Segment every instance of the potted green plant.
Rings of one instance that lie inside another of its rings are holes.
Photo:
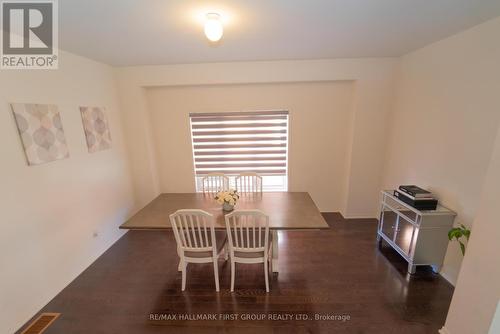
[[[455,238],[459,243],[462,254],[463,256],[465,253],[465,244],[460,240],[464,237],[467,241],[469,240],[471,231],[465,226],[462,224],[459,225],[461,226],[452,228],[448,233],[448,237],[451,242]]]

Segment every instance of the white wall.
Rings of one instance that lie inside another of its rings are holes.
[[[348,174],[344,180],[338,180],[338,187],[346,194],[341,201],[341,212],[348,217],[376,217],[382,172],[384,146],[386,139],[387,114],[390,107],[395,59],[333,59],[325,60],[251,62],[128,67],[116,69],[120,93],[120,97],[125,117],[127,137],[130,143],[131,167],[139,206],[146,204],[159,194],[161,175],[167,173],[167,168],[157,155],[158,145],[164,145],[155,138],[150,117],[150,108],[146,94],[146,88],[172,86],[259,84],[335,81],[354,81],[354,88],[352,102],[352,131],[346,147]],[[338,206],[334,202],[325,204],[325,208]],[[327,176],[323,175],[316,176],[320,179]],[[291,183],[295,182],[291,174]],[[301,184],[299,179],[296,184]]]
[[[496,310],[492,320],[491,325],[489,329],[489,334],[493,334],[500,333],[500,297],[498,302]]]
[[[493,154],[485,180],[477,216],[474,221],[470,239],[446,321],[444,333],[457,334],[484,334],[488,333],[498,304],[500,300],[500,273],[499,252],[500,226],[498,216],[498,207],[500,199],[500,126],[499,128]],[[498,333],[498,331],[490,331],[491,334]],[[498,328],[498,323],[494,326]]]
[[[161,192],[193,192],[195,189],[189,117],[189,112],[209,112],[280,109],[290,111],[289,177],[289,191],[309,191],[321,211],[341,211],[345,198],[345,191],[347,180],[347,150],[352,133],[353,97],[353,82],[347,81],[330,82],[226,85],[171,87],[148,88],[147,96],[157,156]]]
[[[500,19],[496,19],[406,55],[401,59],[397,81],[390,139],[389,138],[384,180],[384,187],[391,188],[401,184],[417,184],[427,188],[436,193],[442,203],[458,213],[457,222],[470,226],[477,213],[482,187],[492,150],[497,128],[500,121],[500,42]],[[457,243],[450,243],[442,272],[449,281],[455,285],[462,257]]]
[[[112,69],[107,66],[64,52],[59,52],[60,70],[5,70],[0,72],[0,186],[0,209],[2,216],[0,223],[0,333],[11,333],[15,331],[88,266],[124,233],[117,228],[128,216],[133,206],[133,199],[127,156],[125,149]],[[47,103],[58,105],[70,153],[70,158],[31,167],[27,165],[19,135],[8,102]],[[79,109],[79,105],[106,106],[113,144],[112,149],[91,154],[87,150]],[[98,237],[92,237],[94,232],[98,233]]]

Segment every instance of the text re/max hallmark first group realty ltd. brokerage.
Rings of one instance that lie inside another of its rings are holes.
[[[315,321],[338,321],[343,322],[351,320],[350,314],[329,314],[317,313],[313,314],[297,313],[177,313],[153,313],[149,315],[149,321],[239,321],[306,321],[310,320]]]

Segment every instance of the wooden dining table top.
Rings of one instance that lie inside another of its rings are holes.
[[[258,209],[270,216],[269,223],[270,229],[278,230],[328,229],[328,225],[310,196],[308,192],[265,192],[261,193],[242,194],[234,209]],[[169,215],[180,209],[201,209],[213,215],[216,229],[225,229],[224,215],[229,213],[222,211],[222,206],[215,201],[213,194],[197,193],[162,193],[127,221],[119,227],[123,229],[171,229]]]

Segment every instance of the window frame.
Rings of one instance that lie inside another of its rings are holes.
[[[285,165],[284,170],[284,174],[260,174],[263,179],[263,192],[287,192],[289,188],[289,163],[290,127],[290,112],[286,109],[278,109],[274,110],[257,110],[247,111],[225,112],[198,112],[189,114],[189,122],[192,158],[193,162],[193,172],[196,192],[203,192],[202,180],[205,175],[197,173],[195,146],[195,132],[193,128],[193,118],[200,117],[211,117],[238,116],[257,115],[265,117],[267,112],[268,116],[277,115],[286,115],[285,122],[286,138],[284,141],[284,158]],[[271,185],[267,184],[265,180],[270,177],[283,177],[283,183],[275,188]],[[223,173],[230,178],[230,187],[234,189],[235,185],[234,180],[239,173],[227,173],[223,170],[215,170],[212,172],[218,172]],[[241,170],[241,172],[245,172],[247,170]]]

